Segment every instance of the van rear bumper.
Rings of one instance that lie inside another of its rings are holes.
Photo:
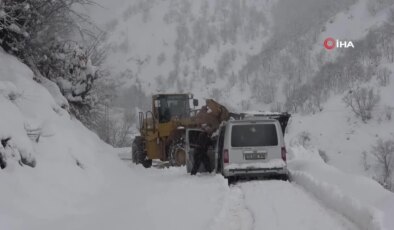
[[[230,169],[224,169],[223,172],[223,176],[226,177],[264,177],[275,176],[288,175],[288,171],[286,167],[283,167],[279,168],[242,168],[238,169],[234,168]]]

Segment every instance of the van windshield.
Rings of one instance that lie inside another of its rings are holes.
[[[278,140],[276,128],[275,124],[251,124],[249,125],[233,125],[232,130],[231,141],[232,147],[247,147],[268,146],[278,146]]]

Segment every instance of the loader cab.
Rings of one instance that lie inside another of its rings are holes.
[[[190,100],[193,99],[193,96],[189,94],[161,94],[153,96],[153,106],[154,116],[158,119],[159,123],[164,123],[169,122],[173,118],[177,118],[181,119],[190,117]],[[195,100],[193,100],[193,104],[196,104]]]

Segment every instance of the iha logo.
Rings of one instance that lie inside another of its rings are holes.
[[[337,40],[333,38],[330,37],[324,40],[324,46],[327,50],[331,50],[335,48],[355,48],[355,47],[352,41],[347,41]]]

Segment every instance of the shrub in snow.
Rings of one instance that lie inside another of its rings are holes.
[[[392,112],[394,108],[393,108],[389,106],[385,106],[384,109],[384,113],[387,120],[390,121],[392,118]]]
[[[22,92],[20,92],[17,88],[12,82],[6,81],[2,81],[0,84],[0,95],[4,96],[6,98],[11,101],[15,101],[16,100],[20,97],[22,96]]]
[[[361,118],[362,121],[366,123],[368,120],[372,118],[372,111],[373,109],[379,101],[380,99],[379,95],[371,88],[369,88],[362,87],[354,90],[350,90],[343,99],[344,103],[345,101],[346,106],[350,107],[356,116]]]
[[[379,82],[381,86],[387,86],[390,82],[390,77],[392,73],[388,68],[382,68],[377,71],[377,75]]]
[[[48,67],[47,71],[48,75],[56,81],[65,97],[67,98],[70,103],[86,103],[88,97],[89,97],[95,81],[98,79],[99,75],[95,66],[93,66],[86,50],[74,42],[67,42],[61,46],[57,46],[52,48],[53,53],[48,57],[51,61],[52,65],[57,67],[53,68]]]
[[[72,113],[86,124],[90,121],[87,117],[98,102],[92,92],[95,81],[101,73],[97,68],[92,65],[91,56],[99,63],[103,53],[97,50],[98,44],[98,39],[94,38],[93,45],[85,44],[88,49],[82,48],[80,44],[69,42],[70,37],[75,37],[76,30],[82,36],[84,43],[89,43],[89,39],[85,39],[85,35],[89,33],[89,38],[97,36],[97,29],[89,22],[89,18],[76,12],[74,8],[78,5],[92,4],[91,0],[67,0],[57,1],[35,0],[29,0],[17,1],[8,0],[0,2],[0,45],[6,52],[14,54],[32,69],[35,75],[35,80],[45,86],[55,98],[59,106],[65,109],[70,109]],[[45,81],[44,77],[56,83],[70,103],[70,108],[66,100],[60,95],[56,85],[55,86],[49,81]]]
[[[161,53],[160,54],[157,58],[157,65],[159,65],[159,66],[165,62],[166,58],[165,53],[163,52]]]
[[[305,131],[301,132],[298,136],[298,140],[299,144],[300,144],[304,147],[307,147],[309,144],[311,140],[311,134],[309,132]]]
[[[94,121],[97,114],[97,110],[100,110],[97,86],[96,85],[97,81],[105,73],[93,65],[88,50],[81,46],[75,42],[70,41],[68,42],[60,43],[50,48],[51,52],[49,52],[44,62],[39,62],[39,65],[46,77],[55,82],[60,90],[55,90],[53,86],[46,84],[47,88],[51,90],[52,94],[62,107],[71,110],[69,111],[91,129],[94,125]],[[63,100],[59,92],[67,99],[68,103]]]
[[[0,44],[6,52],[11,52],[16,55],[25,60],[30,57],[35,59],[44,58],[44,53],[49,46],[59,41],[60,37],[66,37],[74,29],[80,29],[82,23],[87,21],[87,18],[82,15],[78,15],[74,9],[75,5],[83,5],[91,3],[90,0],[65,0],[57,1],[35,0],[25,0],[21,1],[5,0],[0,3]]]
[[[283,104],[279,102],[276,102],[272,104],[271,107],[270,111],[275,112],[282,112],[283,110]]]
[[[394,190],[393,172],[394,170],[394,140],[385,140],[379,139],[376,144],[376,145],[372,147],[372,153],[375,157],[378,163],[380,173],[380,177],[378,179],[379,182],[386,188],[390,190]]]
[[[23,165],[27,165],[31,167],[35,167],[36,165],[36,161],[34,157],[29,153],[25,151],[27,150],[19,149],[18,146],[14,143],[12,142],[12,138],[10,137],[6,137],[8,138],[1,139],[0,154],[0,168],[4,169],[4,168],[9,164],[7,163],[9,159],[14,159],[18,161],[21,166]]]
[[[0,169],[4,169],[6,166],[6,162],[4,157],[3,156],[2,152],[0,152]]]
[[[364,170],[367,171],[369,170],[371,166],[369,162],[368,161],[368,156],[366,151],[363,151],[362,154],[362,162]]]
[[[373,16],[374,16],[380,11],[383,9],[384,9],[392,4],[392,0],[369,0],[367,3],[367,8],[369,13]]]
[[[319,149],[318,152],[320,156],[326,164],[327,162],[328,164],[329,158],[326,152],[322,150]]]

